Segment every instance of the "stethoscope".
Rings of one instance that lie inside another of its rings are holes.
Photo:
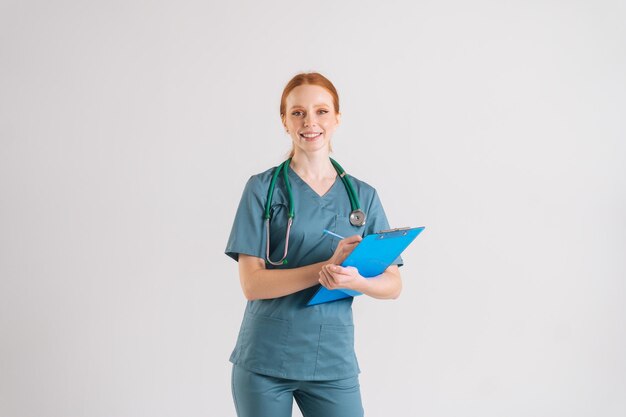
[[[290,232],[294,217],[294,211],[293,196],[290,183],[288,176],[288,169],[291,161],[291,157],[281,164],[275,169],[269,186],[264,216],[266,229],[266,262],[276,266],[287,264],[286,256],[287,258]],[[271,206],[274,190],[278,177],[282,171],[289,202],[289,207],[284,253],[282,259],[273,262],[270,258],[270,232]],[[331,157],[330,160],[337,173],[343,182],[350,200],[352,210],[349,217],[350,223],[354,226],[360,227],[364,225],[366,221],[366,213],[361,209],[357,194],[351,181],[341,166],[334,160]]]

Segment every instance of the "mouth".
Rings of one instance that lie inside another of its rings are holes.
[[[306,141],[313,141],[320,137],[322,134],[322,132],[309,132],[305,133],[300,133],[299,136]]]

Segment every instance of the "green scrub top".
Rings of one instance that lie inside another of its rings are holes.
[[[294,380],[328,380],[346,378],[357,375],[360,371],[354,349],[354,331],[352,311],[352,297],[320,305],[307,306],[308,301],[320,284],[282,297],[248,301],[235,347],[230,357],[232,363],[257,373]],[[328,260],[333,254],[339,239],[323,234],[324,228],[345,237],[357,234],[363,236],[390,228],[386,216],[375,189],[366,183],[351,176],[354,187],[367,218],[366,224],[361,227],[352,226],[349,221],[351,207],[347,191],[339,176],[325,195],[320,196],[290,168],[288,173],[292,189],[295,214],[291,231],[286,265],[276,266],[265,264],[268,269],[285,269],[294,268]],[[234,221],[225,253],[237,261],[239,253],[266,259],[266,236],[263,212],[274,167],[249,179],[245,187]],[[276,184],[271,209],[272,219],[270,223],[270,254],[272,261],[283,257],[288,210],[288,199],[282,174]],[[402,265],[402,259],[398,258],[393,264]]]

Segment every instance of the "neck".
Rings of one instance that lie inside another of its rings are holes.
[[[293,157],[290,165],[292,169],[302,177],[315,180],[327,178],[334,178],[336,175],[336,171],[330,160],[327,152],[323,152],[312,154],[307,154],[296,152]]]

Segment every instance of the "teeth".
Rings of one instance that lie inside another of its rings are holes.
[[[308,138],[312,138],[317,136],[321,134],[319,133],[314,133],[310,134],[301,134],[301,136]]]

